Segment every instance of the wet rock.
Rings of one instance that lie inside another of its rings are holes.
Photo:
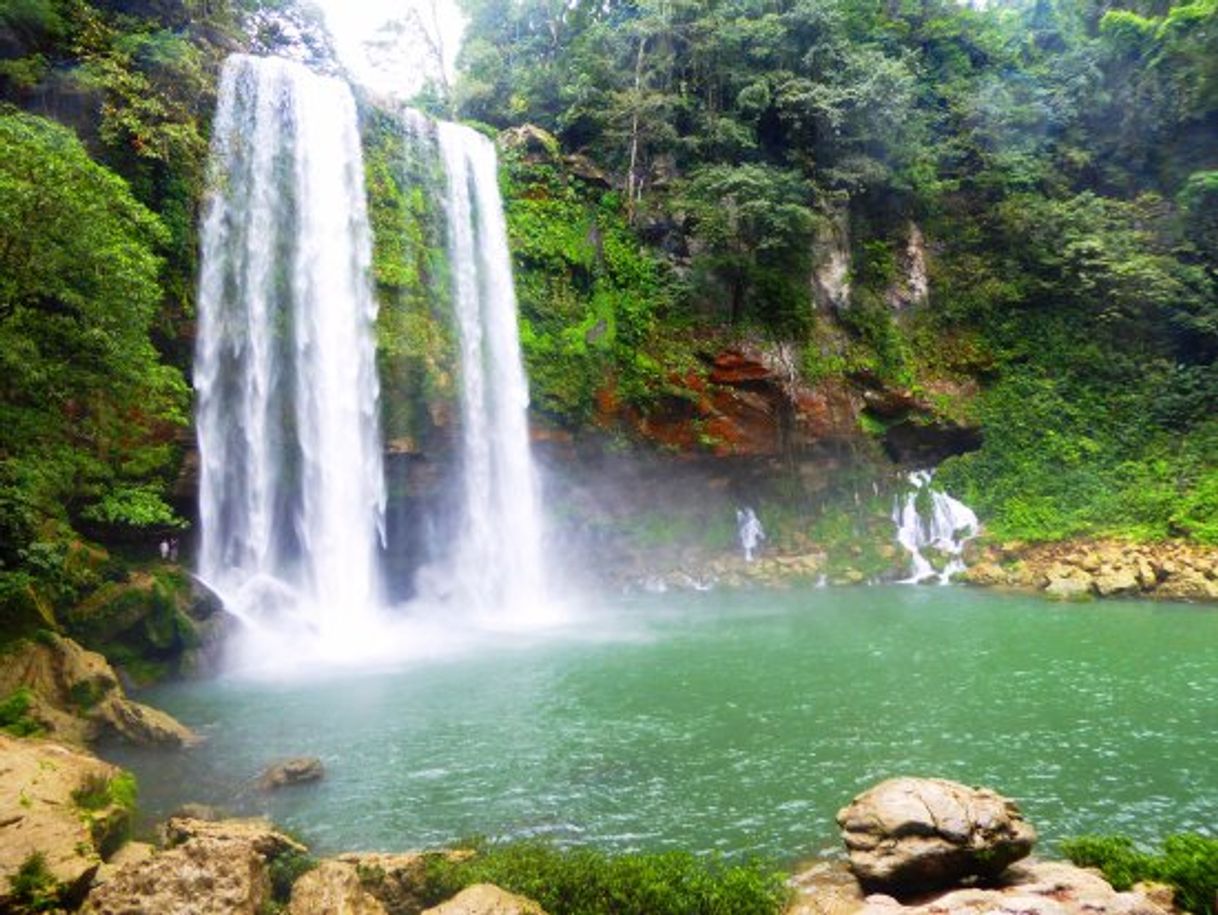
[[[6,695],[23,686],[29,688],[39,700],[30,712],[49,735],[78,744],[108,733],[138,744],[154,744],[176,747],[189,746],[199,742],[196,735],[167,714],[127,699],[111,666],[100,654],[85,649],[70,639],[44,632],[38,639],[20,642],[9,650],[0,664],[0,696]]]
[[[1012,863],[1028,855],[1036,839],[1035,830],[1025,821],[1014,803],[990,790],[970,787],[943,779],[897,778],[885,781],[857,797],[837,815],[854,874],[866,889],[901,895],[949,887],[968,876],[996,876]]]
[[[1140,584],[1137,575],[1132,568],[1123,567],[1115,569],[1103,569],[1095,578],[1095,587],[1100,596],[1106,597],[1121,594],[1135,593],[1140,591]]]
[[[85,809],[76,801],[81,793],[104,786],[122,771],[86,753],[47,741],[20,740],[0,734],[0,911],[4,911],[11,879],[32,854],[42,854],[48,871],[68,897],[83,895],[102,862],[102,853],[120,843],[128,825],[130,812],[111,803],[96,809]]]
[[[452,899],[436,907],[427,910],[421,915],[546,915],[540,906],[527,898],[512,894],[491,884],[479,884],[467,888]]]
[[[296,757],[277,762],[268,767],[259,779],[259,787],[265,791],[318,781],[324,777],[325,772],[323,764],[318,757]]]
[[[1080,570],[1074,570],[1061,574],[1051,574],[1045,589],[1046,595],[1053,599],[1069,601],[1088,600],[1091,596],[1093,581],[1089,574]]]
[[[985,561],[969,566],[961,575],[962,580],[970,584],[981,586],[1002,586],[1009,583],[1009,577],[1006,571],[996,563]]]
[[[360,873],[354,865],[333,860],[324,862],[319,866],[303,875],[293,884],[288,915],[386,915],[387,910],[362,884]]]

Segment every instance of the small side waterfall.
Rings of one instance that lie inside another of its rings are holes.
[[[356,110],[348,85],[283,60],[235,55],[224,64],[212,149],[213,184],[203,223],[198,335],[194,380],[198,395],[197,421],[200,452],[201,577],[222,595],[230,609],[257,626],[303,625],[330,648],[352,640],[377,615],[381,595],[377,557],[385,505],[373,329],[377,309],[368,282],[371,248]]]
[[[751,507],[745,507],[736,511],[738,537],[746,562],[753,562],[754,554],[766,536],[760,521]]]
[[[903,497],[896,498],[893,511],[893,521],[897,528],[897,541],[911,556],[911,573],[904,583],[919,583],[931,580],[947,585],[953,575],[965,569],[963,554],[965,545],[979,533],[980,525],[976,514],[967,506],[943,492],[932,488],[933,471],[918,471],[908,474],[908,482],[914,488]],[[937,570],[923,552],[935,550],[942,561],[942,568]]]
[[[551,612],[545,599],[542,566],[542,530],[537,481],[530,450],[527,421],[528,389],[522,361],[517,323],[517,310],[494,144],[470,128],[449,123],[438,124],[438,142],[448,178],[445,205],[454,312],[459,336],[461,371],[463,513],[454,560],[456,593],[487,623],[525,626],[547,621]]]

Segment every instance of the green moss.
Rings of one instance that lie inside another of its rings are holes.
[[[272,859],[269,863],[268,870],[271,884],[273,901],[285,905],[290,899],[292,887],[299,878],[319,865],[318,860],[306,853],[289,850]]]
[[[34,693],[27,687],[20,687],[0,702],[0,729],[14,736],[23,737],[37,736],[43,732],[42,726],[29,715],[34,702]]]
[[[14,915],[50,911],[59,907],[62,900],[62,896],[59,885],[47,866],[45,856],[40,852],[34,852],[23,861],[17,872],[9,878],[9,904]]]
[[[88,776],[80,786],[72,792],[72,798],[77,807],[84,811],[95,812],[111,807],[117,807],[128,812],[135,811],[138,793],[138,784],[134,775],[129,772],[123,771],[112,777],[96,774]]]

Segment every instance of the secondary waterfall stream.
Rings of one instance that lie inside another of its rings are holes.
[[[235,55],[225,63],[212,145],[213,182],[203,224],[198,336],[194,382],[198,396],[197,423],[201,457],[199,573],[252,628],[305,628],[330,647],[353,644],[377,615],[380,603],[377,555],[385,505],[373,329],[377,309],[368,281],[371,247],[356,109],[348,85],[283,60]]]
[[[965,504],[932,486],[933,471],[914,471],[907,476],[911,489],[905,496],[896,498],[893,510],[893,521],[896,526],[898,543],[910,554],[911,572],[905,583],[920,583],[933,580],[941,584],[949,584],[952,576],[965,569],[963,554],[965,545],[980,532],[980,523],[975,513]],[[936,552],[941,561],[938,569],[925,554],[926,550]]]
[[[456,592],[482,620],[511,626],[544,622],[549,612],[543,596],[540,508],[527,428],[528,387],[521,356],[513,279],[494,147],[488,139],[468,128],[450,123],[438,124],[438,141],[447,176],[445,207],[453,302],[460,345],[464,499],[454,566]]]

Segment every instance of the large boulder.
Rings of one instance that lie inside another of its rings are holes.
[[[213,822],[173,817],[164,828],[168,848],[156,854],[138,858],[108,876],[108,880],[90,891],[82,909],[83,915],[126,915],[145,912],[160,915],[260,915],[272,899],[269,863],[285,853],[304,853],[305,847],[275,830],[266,820],[229,820]]]
[[[1035,830],[1026,822],[1014,803],[988,789],[969,787],[949,780],[905,777],[887,780],[858,796],[836,816],[849,854],[851,869],[862,884],[869,889],[901,895],[950,887],[969,876],[994,877],[1014,862],[1028,855],[1036,840]]]
[[[121,770],[79,750],[46,741],[19,740],[0,734],[0,911],[6,911],[11,878],[25,865],[29,867],[40,855],[43,878],[54,883],[62,899],[80,899],[106,855],[120,845],[129,827],[131,811],[125,797],[116,799],[108,789],[121,774]]]
[[[360,875],[362,887],[374,896],[387,910],[395,915],[420,912],[425,908],[424,895],[426,876],[426,855],[415,852],[391,853],[359,852],[339,855],[337,861],[352,868]]]
[[[425,911],[422,915],[546,915],[540,906],[527,898],[512,894],[491,884],[477,884],[466,889],[451,899],[440,905]]]
[[[133,743],[182,747],[198,743],[196,735],[167,714],[127,698],[113,669],[100,654],[85,649],[70,639],[46,631],[34,639],[20,641],[9,647],[0,662],[0,699],[22,688],[28,689],[36,699],[28,713],[47,735],[70,742],[81,743],[105,735],[114,735]]]
[[[1010,867],[999,880],[986,887],[956,888],[919,899],[913,904],[904,904],[888,895],[867,895],[832,863],[820,863],[792,879],[793,899],[785,915],[975,915],[1166,915],[1171,911],[1170,900],[1158,901],[1141,891],[1119,892],[1095,873],[1066,863],[1028,860]]]
[[[266,859],[250,845],[211,838],[197,838],[120,870],[107,882],[95,888],[86,899],[82,911],[83,915],[127,915],[146,912],[161,915],[259,915],[272,897]]]
[[[386,915],[387,910],[363,885],[360,871],[352,864],[331,860],[306,873],[297,880],[292,888],[288,915]]]

